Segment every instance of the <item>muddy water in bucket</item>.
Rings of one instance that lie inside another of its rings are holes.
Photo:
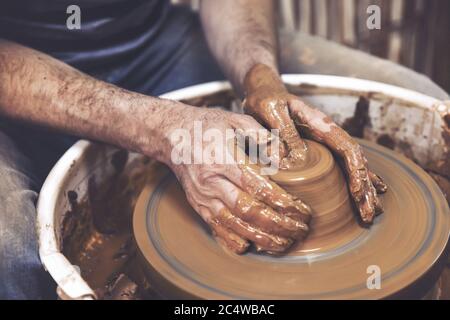
[[[222,248],[214,239],[207,228],[186,201],[183,191],[174,176],[161,170],[159,176],[149,180],[137,203],[133,219],[133,230],[147,278],[163,296],[171,298],[317,299],[380,298],[397,296],[408,297],[418,297],[431,289],[426,285],[436,282],[432,277],[438,274],[445,258],[443,253],[448,241],[450,226],[449,209],[444,197],[437,186],[425,172],[409,160],[385,148],[360,140],[372,171],[383,176],[390,189],[381,199],[386,212],[377,217],[370,228],[362,227],[356,222],[344,177],[329,151],[320,145],[310,142],[310,156],[304,167],[279,173],[271,178],[309,204],[314,210],[310,234],[305,242],[296,244],[284,255],[278,256],[256,253],[253,249],[243,255],[235,255]],[[374,266],[381,272],[381,288],[373,290],[367,286],[368,272]]]

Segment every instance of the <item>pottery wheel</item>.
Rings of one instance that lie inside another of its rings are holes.
[[[438,274],[449,238],[450,226],[450,214],[448,205],[438,187],[424,171],[408,159],[383,147],[364,141],[359,141],[363,147],[372,171],[382,176],[389,187],[389,191],[381,197],[386,212],[378,217],[370,228],[365,228],[356,223],[351,228],[345,229],[327,243],[312,247],[305,242],[307,250],[293,250],[282,256],[272,256],[251,251],[239,256],[227,251],[217,243],[206,226],[186,201],[184,193],[174,176],[165,169],[158,170],[158,174],[150,178],[139,199],[134,213],[133,228],[148,280],[155,289],[167,298],[242,299],[370,299],[393,297],[403,294],[408,295],[413,291],[420,291],[423,295],[427,289],[426,285],[433,282],[433,273]],[[379,289],[367,286],[368,279],[372,274],[374,268],[379,268],[381,280]]]

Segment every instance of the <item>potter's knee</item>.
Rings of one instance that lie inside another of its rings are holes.
[[[44,272],[38,257],[37,248],[32,248],[29,243],[25,242],[17,237],[6,242],[2,241],[2,246],[0,249],[0,276],[2,280],[0,284],[0,299],[40,299],[41,295],[41,290],[36,288],[41,286],[39,280]]]
[[[0,175],[4,178],[0,186],[0,255],[3,259],[0,259],[0,264],[6,259],[10,259],[16,256],[22,257],[28,251],[36,251],[37,241],[35,226],[36,226],[36,209],[35,205],[37,197],[37,193],[29,188],[25,182],[26,178],[18,176],[17,172],[11,168],[0,167]]]
[[[35,202],[36,192],[29,190],[10,190],[11,186],[9,186],[7,194],[0,195],[5,200],[1,202],[0,229],[0,299],[40,299],[50,297],[52,290],[52,282],[49,276],[45,271],[39,259],[37,235],[35,227],[36,215]]]
[[[25,231],[31,228],[34,228],[36,216],[36,209],[35,204],[37,200],[37,192],[33,190],[31,179],[23,173],[13,168],[0,165],[0,176],[2,176],[2,182],[0,185],[0,230],[9,229],[13,228],[17,232],[22,230]]]
[[[38,253],[38,246],[36,228],[36,209],[35,204],[37,197],[37,193],[29,188],[26,177],[18,171],[4,165],[0,167],[0,174],[3,178],[0,188],[0,299],[40,299],[48,296],[48,289],[51,285],[41,264]]]

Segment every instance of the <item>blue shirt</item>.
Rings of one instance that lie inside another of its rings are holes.
[[[163,0],[19,0],[0,0],[0,38],[8,39],[33,48],[51,55],[82,70],[94,68],[107,68],[116,64],[122,59],[126,58],[142,48],[148,46],[160,31],[168,13],[169,1]],[[67,13],[67,8],[73,4],[79,5],[81,13],[81,29],[70,30],[67,26],[67,21],[72,13]]]

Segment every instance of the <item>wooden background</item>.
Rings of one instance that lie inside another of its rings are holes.
[[[392,60],[427,75],[448,92],[450,92],[450,0],[275,0],[278,6],[280,28],[317,35],[378,56]],[[381,30],[369,30],[366,26],[366,22],[369,15],[366,11],[369,5],[378,5],[381,9]],[[199,0],[171,0],[176,3],[190,3],[194,9],[198,8]]]

